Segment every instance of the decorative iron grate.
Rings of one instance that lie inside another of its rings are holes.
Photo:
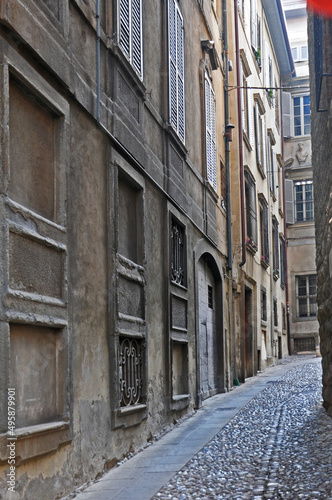
[[[143,342],[133,339],[125,338],[120,341],[119,368],[119,373],[120,393],[121,397],[120,404],[121,407],[131,406],[142,402],[143,380],[143,363],[144,351]]]

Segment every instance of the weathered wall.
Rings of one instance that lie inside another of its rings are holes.
[[[318,317],[320,328],[321,348],[323,372],[323,403],[329,415],[332,415],[332,300],[331,263],[332,235],[331,231],[332,201],[331,197],[332,187],[332,159],[331,154],[332,148],[331,123],[330,118],[331,110],[330,106],[331,96],[327,102],[328,108],[327,112],[318,113],[316,106],[315,68],[314,64],[315,58],[314,50],[315,44],[313,26],[313,16],[310,15],[308,21],[308,30],[310,54],[309,62],[311,73],[310,81],[312,98],[311,105],[312,127],[312,157],[314,177],[315,201],[316,262],[317,266],[317,288]],[[324,38],[326,42],[322,55],[324,64],[332,56],[331,34],[331,24],[329,20],[323,20]]]

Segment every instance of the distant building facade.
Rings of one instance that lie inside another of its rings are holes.
[[[312,165],[310,100],[306,1],[283,0],[292,54],[295,65],[296,75],[283,81],[283,111],[284,153],[286,176],[286,207],[289,302],[289,311],[291,352],[315,351],[319,349],[319,340],[316,297],[317,278],[316,271],[314,192]]]

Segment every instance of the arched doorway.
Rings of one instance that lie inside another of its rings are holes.
[[[219,392],[224,392],[224,346],[223,323],[223,304],[222,283],[221,274],[215,258],[210,252],[202,252],[196,262],[196,275],[197,291],[196,295],[197,341],[197,383],[198,407],[203,400]]]

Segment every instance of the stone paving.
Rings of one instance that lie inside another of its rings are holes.
[[[268,387],[255,397],[203,448],[154,496],[152,500],[223,499],[232,500],[317,499],[332,500],[332,420],[321,406],[321,359],[310,358],[307,362],[294,367],[282,377],[275,381],[268,382]]]

